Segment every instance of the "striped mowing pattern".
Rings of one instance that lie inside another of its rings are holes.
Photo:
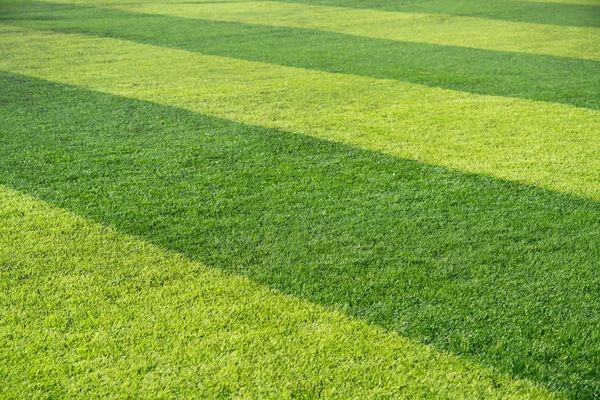
[[[487,19],[439,14],[406,13],[371,10],[360,10],[337,7],[266,2],[261,2],[192,4],[188,3],[161,4],[151,3],[117,5],[113,7],[121,10],[180,17],[322,30],[380,39],[384,39],[512,52],[521,52],[596,60],[600,60],[600,28],[560,26],[501,21],[492,21]]]
[[[439,0],[400,2],[369,0],[279,0],[280,2],[296,4],[334,6],[365,10],[373,9],[389,11],[466,16],[485,18],[491,20],[526,22],[566,26],[581,26],[600,27],[600,21],[598,17],[598,10],[599,4],[593,0],[582,0],[585,4],[570,4],[566,1],[544,1],[540,2],[532,1],[499,0],[493,1],[465,0],[458,2],[454,0]],[[87,0],[68,0],[69,3],[75,4],[104,6],[109,5],[120,5],[145,2],[142,0],[137,0],[125,2],[121,0],[103,0],[99,1]],[[233,4],[246,2],[246,0],[227,0],[226,3]],[[177,0],[164,0],[162,4],[183,3]],[[199,0],[194,2],[198,4],[215,2],[211,0]]]
[[[124,96],[157,102],[246,123],[281,129],[337,141],[372,150],[476,173],[481,173],[596,199],[600,199],[600,182],[596,177],[600,166],[598,134],[600,127],[599,111],[561,105],[492,96],[481,96],[388,80],[327,73],[199,54],[111,39],[39,32],[4,25],[3,54],[0,69]]]
[[[9,23],[40,30],[50,29],[58,32],[77,33],[130,40],[136,42],[252,61],[377,78],[386,78],[463,91],[562,103],[595,109],[599,107],[596,94],[600,90],[596,80],[598,65],[597,61],[512,52],[510,57],[504,52],[468,48],[376,39],[337,33],[295,28],[192,19],[185,19],[160,15],[144,14],[86,7],[76,7],[44,3],[18,3],[7,6],[4,19]],[[83,18],[87,21],[84,27],[80,24]],[[11,15],[28,16],[16,18]],[[177,30],[169,29],[177,25]]]
[[[185,387],[189,395],[260,396],[280,390],[283,396],[364,397],[370,395],[417,397],[548,396],[532,385],[547,387],[559,396],[592,398],[600,393],[597,347],[600,342],[598,204],[600,197],[598,39],[595,5],[500,1],[369,2],[349,0],[308,0],[304,2],[159,3],[105,2],[0,2],[0,62],[4,126],[0,134],[0,182],[122,232],[114,234],[78,218],[82,228],[69,232],[75,217],[7,189],[3,194],[3,250],[1,283],[21,295],[45,279],[39,266],[50,265],[61,274],[59,253],[72,266],[90,264],[84,275],[93,282],[107,253],[119,265],[134,265],[140,255],[126,246],[147,246],[157,257],[143,260],[152,276],[166,278],[161,247],[195,260],[167,261],[167,271],[180,271],[182,296],[192,295],[195,315],[206,313],[205,302],[218,301],[217,315],[231,315],[232,302],[260,296],[245,312],[288,315],[293,308],[316,310],[329,329],[312,330],[303,383],[294,387],[284,384],[297,374],[289,360],[299,360],[305,347],[293,347],[305,314],[292,320],[283,334],[268,320],[262,325],[232,318],[230,328],[182,322],[169,304],[155,312],[165,314],[165,332],[135,348],[120,335],[117,344],[129,358],[102,376],[89,373],[105,366],[87,353],[77,360],[94,367],[77,371],[91,395],[170,395],[166,388]],[[198,375],[192,360],[219,357],[225,358],[201,371],[199,377],[218,377],[220,384],[202,392],[163,369],[169,362],[184,369],[184,376]],[[145,293],[156,294],[142,282],[136,295],[125,282],[110,293],[142,311]],[[76,360],[68,345],[33,358],[38,370],[54,371],[60,357]],[[30,380],[41,393],[61,381],[55,395],[67,395],[75,384],[57,374],[43,381],[30,369]],[[172,344],[182,343],[171,327],[182,324],[193,333],[192,358],[184,358]],[[6,333],[33,316],[23,304],[41,308],[40,299],[27,300],[19,294],[4,303],[23,306],[23,319],[8,321]],[[232,340],[227,352],[202,353],[203,333],[211,331],[221,340]],[[263,339],[249,343],[244,336],[273,331],[293,344],[262,349]],[[365,334],[348,348],[365,356],[353,364],[335,343],[346,342],[357,330]],[[211,276],[200,283],[212,289],[201,302],[194,294],[200,269]],[[55,329],[65,317],[58,298],[45,329]],[[109,388],[131,377],[130,362],[137,363],[138,376],[126,391]],[[139,361],[157,343],[167,343],[154,364]],[[129,321],[148,337],[153,329],[144,314]],[[195,262],[249,277],[254,283],[228,275],[213,274]],[[24,345],[47,346],[31,330],[23,329]],[[100,332],[128,314],[96,318]],[[144,391],[144,382],[155,381],[155,367],[166,379]],[[57,229],[42,218],[46,213],[66,222]],[[99,239],[78,249],[69,245],[89,236]],[[309,303],[336,309],[359,320],[351,320]],[[259,285],[273,287],[300,300],[280,296]],[[269,366],[282,350],[281,371]],[[354,372],[345,380],[336,360]],[[17,389],[27,388],[16,373],[11,379]],[[87,290],[72,285],[65,299]],[[385,345],[369,350],[365,343],[380,342]],[[15,226],[37,226],[21,234]],[[5,353],[18,372],[19,360]],[[404,349],[412,354],[405,359],[395,358]],[[32,274],[14,273],[17,264]],[[61,284],[80,278],[66,274]],[[66,334],[79,332],[65,322]],[[99,311],[87,303],[87,316]],[[259,308],[263,298],[274,308]],[[385,333],[362,320],[396,333]],[[262,365],[253,376],[250,366]],[[243,292],[233,297],[232,286]]]
[[[84,396],[119,397],[218,397],[226,394],[232,376],[240,377],[230,392],[239,398],[275,397],[299,395],[309,387],[327,397],[359,398],[390,395],[450,398],[468,396],[504,399],[553,398],[527,381],[517,381],[411,341],[335,312],[283,295],[242,278],[228,275],[88,221],[11,190],[0,188],[0,234],[14,242],[18,251],[0,244],[0,263],[5,267],[0,285],[1,310],[5,317],[0,327],[3,384],[0,393],[5,398],[37,395],[67,398]],[[124,385],[122,369],[146,370],[128,378]],[[31,295],[32,286],[47,298],[36,304]],[[158,342],[162,336],[170,339],[166,350]],[[71,320],[72,328],[66,332],[58,331]],[[63,348],[78,348],[76,353],[65,352]],[[114,293],[118,293],[118,302],[112,301]],[[32,321],[24,327],[18,321]],[[158,341],[143,341],[150,336]]]

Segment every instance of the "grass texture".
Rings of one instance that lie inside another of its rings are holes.
[[[0,21],[32,28],[123,39],[141,43],[245,60],[337,73],[341,73],[382,79],[391,79],[463,91],[561,103],[596,109],[600,109],[600,84],[596,78],[600,72],[600,61],[486,50],[369,38],[338,33],[286,27],[279,27],[182,18],[40,2],[9,2],[2,5],[4,17]],[[594,29],[589,41],[580,32],[569,35],[578,47],[589,48],[588,54],[597,54],[600,49],[600,29]],[[190,9],[201,8],[191,3],[180,12],[191,15]],[[488,38],[488,43],[502,43],[504,39],[497,37]],[[170,10],[168,6],[157,5],[143,8]],[[472,37],[473,33],[465,29],[458,37]],[[531,46],[542,47],[541,42],[529,41]],[[503,26],[503,31],[511,30],[512,26]]]
[[[600,60],[600,29],[499,21],[489,19],[438,14],[405,13],[363,9],[361,10],[338,7],[258,1],[257,2],[223,3],[218,2],[204,3],[178,3],[160,4],[147,2],[119,4],[113,6],[121,10],[188,18],[322,30],[373,38],[381,39],[514,52],[521,52],[596,60]]]
[[[0,188],[0,370],[2,398],[265,398],[380,398],[389,396],[419,398],[552,398],[549,394],[524,381],[517,381],[368,325],[306,302],[285,296],[239,277],[231,276],[90,222],[8,189]]]
[[[463,16],[469,16],[497,20],[559,25],[600,27],[600,4],[578,4],[561,1],[541,3],[533,1],[495,0],[462,0],[396,1],[362,0],[287,0],[289,2],[349,7],[361,9],[374,9],[392,11],[419,13],[439,13]]]
[[[461,0],[397,1],[365,0],[281,0],[282,2],[362,9],[370,9],[399,12],[414,13],[443,14],[484,18],[492,21],[496,20],[544,24],[589,27],[600,27],[600,4],[595,0],[561,0],[544,2],[534,1],[496,0]],[[88,5],[118,5],[144,2],[139,0],[68,0],[69,3]],[[185,3],[178,0],[164,0],[160,3]],[[197,0],[192,3],[214,3],[214,0]],[[243,3],[248,0],[227,0],[226,3]]]
[[[600,255],[599,202],[430,166],[310,138],[224,121],[178,109],[114,97],[22,77],[4,74],[2,101],[7,118],[3,131],[0,182],[127,233],[295,296],[349,314],[415,339],[571,396],[592,397],[599,394],[600,334],[598,259]]]
[[[368,149],[471,172],[481,173],[596,199],[600,199],[600,144],[597,139],[600,123],[598,111],[557,104],[470,94],[385,79],[322,72],[208,55],[114,39],[73,34],[51,33],[4,25],[0,69],[129,97],[143,99],[242,122],[290,131],[341,142]]]
[[[552,3],[572,4],[585,5],[600,6],[600,1],[598,0],[514,0],[517,1],[529,1],[533,2]]]
[[[597,60],[598,5],[564,1],[462,0],[397,1],[319,0],[269,2],[83,1],[0,1],[0,397],[201,397],[476,398],[535,397],[600,398],[600,64]]]

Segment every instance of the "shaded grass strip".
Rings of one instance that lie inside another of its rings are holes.
[[[0,138],[0,182],[102,223],[234,273],[241,274],[289,294],[359,317],[420,341],[536,382],[571,396],[593,397],[600,393],[600,315],[599,311],[600,203],[474,175],[470,175],[309,138],[229,122],[163,106],[110,96],[2,73],[2,111],[5,121]]]
[[[173,16],[177,17],[313,29],[381,39],[514,52],[521,52],[596,60],[600,60],[600,29],[497,21],[479,18],[454,16],[443,14],[426,14],[393,12],[302,4],[279,3],[268,1],[237,3],[131,3],[113,6],[121,10]]]
[[[181,256],[107,229],[28,197],[0,187],[0,375],[2,379],[0,394],[3,398],[218,398],[365,398],[369,397],[420,398],[548,398],[552,397],[529,382],[518,381],[421,345],[315,305],[285,296],[244,279],[206,268]]]
[[[2,32],[0,69],[188,109],[229,119],[338,141],[399,156],[522,182],[593,198],[600,199],[600,144],[597,139],[600,131],[599,112],[561,105],[462,93],[387,80],[326,73],[198,54],[112,39],[32,31],[20,27],[0,26]]]
[[[596,109],[600,109],[600,62],[596,61],[520,53],[513,53],[368,38],[314,30],[181,18],[67,5],[60,5],[38,2],[16,2],[1,4],[0,20],[31,28],[118,38],[153,45],[240,59],[329,72],[350,74],[375,78],[392,79],[475,93],[505,96],[561,103]]]

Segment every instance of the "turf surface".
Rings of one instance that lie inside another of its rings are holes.
[[[17,89],[4,92],[5,123],[0,181],[84,216],[219,267],[302,298],[354,315],[418,340],[566,393],[593,395],[599,389],[599,331],[597,261],[600,255],[599,203],[473,175],[464,174],[303,137],[236,124],[180,110],[93,93],[4,74],[3,86]],[[28,114],[18,112],[27,106]]]
[[[379,18],[406,16],[406,33],[419,17],[431,24],[492,18],[492,31],[537,32],[509,52],[500,50],[510,36],[489,34],[476,49],[468,26],[444,43],[441,26],[436,45],[362,36],[358,18],[343,24],[321,6],[281,2],[272,8],[282,15],[275,26],[260,25],[263,3],[139,5],[105,1],[106,9],[38,2],[0,1],[0,172],[1,193],[0,240],[3,329],[2,378],[9,396],[77,396],[127,396],[370,397],[544,397],[535,385],[569,398],[600,398],[600,178],[597,46],[593,45],[595,6],[512,1],[508,2],[350,2],[312,2],[346,7],[337,16],[357,15],[357,7]],[[570,31],[568,50],[545,33],[560,35]],[[395,21],[374,34],[387,35],[400,25]],[[239,12],[241,20],[220,21]]]
[[[572,4],[557,2],[548,2],[544,3],[525,1],[501,0],[461,0],[397,1],[359,0],[288,0],[292,2],[370,9],[419,13],[440,13],[454,15],[479,17],[494,20],[514,21],[558,25],[600,27],[600,4],[596,2],[592,4]]]
[[[151,245],[97,225],[14,191],[0,188],[0,375],[0,396],[5,399],[18,398],[310,398],[316,397],[355,398],[411,397],[428,398],[552,398],[528,382],[518,381],[429,348],[315,305],[288,297],[241,278],[227,275]]]
[[[547,101],[596,109],[600,109],[600,84],[596,78],[600,72],[600,61],[520,53],[514,53],[378,39],[305,29],[182,18],[40,2],[1,2],[2,11],[0,21],[32,28],[123,39],[141,43],[233,58],[336,73],[340,73],[384,79],[391,79],[469,92]],[[592,39],[583,41],[580,46],[590,48],[590,53],[599,53],[600,33],[594,32]],[[471,36],[471,32],[465,32],[464,36]]]
[[[242,122],[324,138],[394,155],[517,181],[600,200],[600,143],[597,139],[600,126],[598,111],[562,105],[491,96],[481,96],[389,80],[321,72],[207,55],[120,40],[73,34],[48,33],[11,26],[0,26],[3,33],[1,69],[129,97],[147,100]]]
[[[115,5],[111,6],[121,10],[188,18],[225,21],[322,30],[368,37],[372,38],[484,49],[571,57],[595,60],[600,60],[600,28],[565,27],[525,23],[514,23],[479,18],[454,16],[446,14],[432,14],[406,13],[300,4],[280,3],[269,1],[240,3],[234,6],[230,3],[211,2],[205,3],[186,3],[160,4],[143,2]],[[369,46],[375,52],[379,46]],[[399,46],[395,51],[402,51],[403,47]]]
[[[562,0],[543,2],[535,1],[493,0],[461,0],[395,1],[365,0],[283,0],[283,2],[303,4],[311,4],[361,9],[369,9],[415,13],[443,14],[484,18],[492,21],[496,20],[558,25],[589,27],[600,27],[600,3],[596,0]],[[70,3],[75,3],[87,5],[127,5],[133,3],[144,3],[144,1],[136,0],[66,0]],[[164,0],[159,3],[216,3],[212,0],[198,0],[191,2],[183,2],[176,0]],[[226,0],[222,3],[234,4],[239,3],[244,3],[248,0]]]

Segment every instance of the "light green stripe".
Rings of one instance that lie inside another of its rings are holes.
[[[179,107],[236,121],[294,132],[341,142],[394,155],[471,172],[485,174],[600,200],[600,112],[558,104],[472,94],[395,81],[321,72],[232,59],[146,45],[113,39],[40,32],[5,25],[0,30],[2,35],[0,69],[100,91]]]
[[[162,397],[200,395],[211,397],[223,394],[223,388],[228,389],[230,396],[247,398],[288,397],[297,394],[344,398],[361,398],[383,396],[401,397],[460,398],[471,396],[491,398],[550,398],[549,394],[526,381],[516,380],[406,339],[307,302],[285,296],[240,277],[227,275],[176,254],[97,225],[19,193],[0,187],[0,312],[3,317],[0,324],[0,372],[3,381],[0,396],[28,398],[45,397]]]
[[[381,39],[385,39],[493,50],[551,55],[596,60],[600,60],[600,29],[594,28],[559,26],[491,20],[479,18],[455,16],[440,14],[423,14],[354,9],[313,5],[261,1],[257,2],[229,3],[139,3],[115,4],[110,7],[121,10],[157,14],[187,18],[194,18],[321,30]],[[62,3],[66,1],[46,0],[53,2]]]

